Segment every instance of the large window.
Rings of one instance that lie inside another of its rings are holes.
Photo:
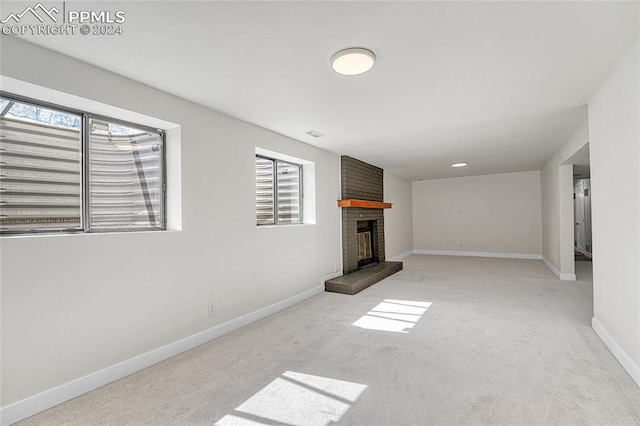
[[[79,232],[165,229],[164,133],[161,131],[59,107],[2,94],[0,98],[0,232],[4,234],[35,232]]]
[[[270,225],[302,223],[302,165],[256,155],[255,162],[256,184],[256,225]]]

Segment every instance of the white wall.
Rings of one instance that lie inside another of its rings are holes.
[[[412,206],[412,190],[410,181],[388,173],[385,170],[384,177],[384,201],[393,203],[392,209],[386,209],[384,213],[385,231],[385,238],[386,260],[392,260],[406,255],[413,250]]]
[[[585,122],[578,127],[572,135],[548,162],[541,171],[543,255],[545,259],[562,279],[575,280],[573,206],[573,171],[571,165],[564,164],[571,156],[589,142],[588,124],[585,116]]]
[[[594,328],[640,386],[640,192],[638,188],[640,181],[640,38],[624,57],[589,103],[589,125],[591,161],[594,299]]]
[[[539,171],[443,179],[413,182],[413,213],[414,245],[416,250],[480,252],[539,255],[542,251],[541,225],[540,176]]]
[[[320,286],[320,277],[334,272],[334,265],[341,264],[339,218],[339,162],[337,156],[226,116],[143,85],[14,38],[2,37],[1,63],[3,75],[180,124],[182,128],[182,171],[183,231],[175,232],[5,238],[1,239],[2,331],[2,407],[282,300]],[[315,162],[317,208],[316,225],[263,228],[255,227],[254,156],[255,145]],[[217,303],[217,316],[207,317],[207,304]]]

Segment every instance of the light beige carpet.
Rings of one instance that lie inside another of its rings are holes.
[[[242,425],[271,424],[320,425],[455,425],[462,424],[527,425],[640,424],[640,391],[589,326],[592,315],[592,289],[587,261],[579,266],[577,282],[558,281],[541,261],[411,255],[405,262],[405,270],[353,296],[325,293],[268,318],[24,421],[23,425],[64,424],[87,425],[109,424]]]

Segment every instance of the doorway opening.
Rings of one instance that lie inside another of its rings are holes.
[[[584,173],[580,174],[576,174],[576,166],[574,166],[574,217],[575,221],[574,238],[575,260],[591,260],[592,256],[592,240],[591,217],[591,198],[590,177],[583,177]]]
[[[587,143],[568,159],[566,163],[573,165],[573,191],[574,257],[574,268],[577,280],[582,281],[592,281],[592,256],[593,244],[592,237],[591,204],[592,189],[590,167],[589,144]]]

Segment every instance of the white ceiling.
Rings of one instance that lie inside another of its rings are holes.
[[[586,117],[586,103],[638,35],[638,2],[471,2],[178,2],[103,2],[104,9],[127,11],[123,36],[29,37],[31,41],[274,131],[336,153],[351,155],[413,180],[540,169],[544,163]],[[372,71],[357,77],[340,76],[331,70],[328,60],[337,50],[357,45],[373,50],[379,59]],[[470,166],[458,170],[448,166],[454,161],[468,161]],[[318,140],[304,134],[310,128],[327,136]],[[85,8],[97,10],[100,3],[91,2]]]

